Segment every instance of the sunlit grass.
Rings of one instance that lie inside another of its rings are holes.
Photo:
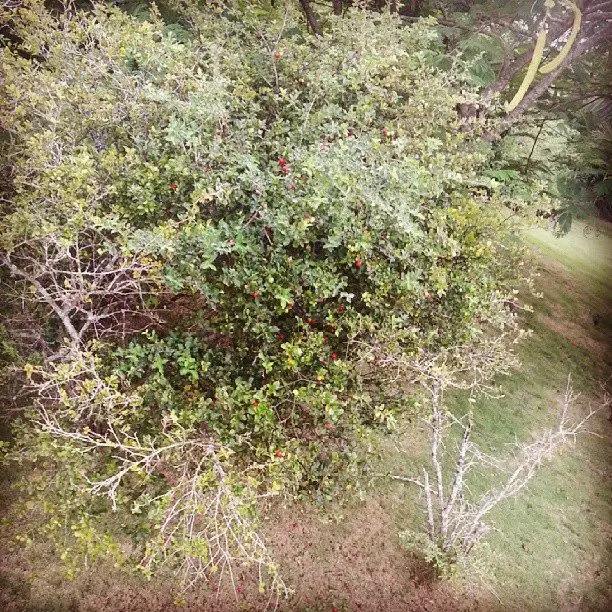
[[[607,298],[610,288],[610,278],[612,278],[612,229],[607,223],[597,221],[575,222],[571,232],[560,238],[555,237],[550,231],[542,228],[530,229],[526,234],[527,239],[542,257],[544,265],[551,261],[562,266],[564,271],[580,288],[585,289],[596,298]]]

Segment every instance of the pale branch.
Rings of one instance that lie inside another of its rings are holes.
[[[60,320],[73,343],[77,347],[81,340],[80,335],[72,323],[65,309],[60,306],[38,279],[31,275],[29,273],[13,264],[8,254],[2,254],[2,262],[9,270],[13,276],[19,277],[25,280],[33,286],[47,305],[53,310]]]
[[[431,541],[435,541],[436,537],[435,520],[434,518],[433,501],[431,489],[429,481],[429,475],[426,469],[424,467],[423,470],[424,486],[426,497],[426,510],[428,529],[428,533]]]
[[[419,479],[402,476],[396,475],[391,475],[390,477],[391,479],[405,482],[409,482],[418,486],[421,488],[425,488],[425,484],[420,480]]]
[[[472,442],[473,419],[471,413],[467,415],[467,422],[452,416],[443,406],[443,389],[448,386],[447,379],[439,376],[435,383],[427,385],[430,395],[431,418],[427,421],[430,432],[430,449],[429,468],[423,468],[423,479],[401,476],[391,476],[395,480],[415,484],[425,491],[425,498],[428,535],[431,543],[445,553],[457,552],[467,555],[490,530],[484,519],[501,502],[514,497],[526,488],[541,466],[565,444],[574,444],[579,433],[591,433],[584,427],[592,416],[610,404],[610,397],[605,393],[601,408],[591,409],[585,417],[571,422],[569,413],[576,400],[569,377],[557,425],[554,429],[542,432],[533,442],[517,446],[517,451],[512,458],[503,460],[483,454]],[[471,500],[465,475],[475,468],[483,466],[507,473],[505,482],[488,490],[477,500]],[[462,436],[454,462],[454,470],[449,482],[443,477],[443,457],[439,450],[443,444],[445,430],[453,424],[462,428]],[[430,486],[430,478],[435,480],[435,495]]]
[[[442,466],[439,454],[440,447],[442,443],[442,416],[440,408],[442,397],[441,383],[438,379],[433,382],[431,393],[432,404],[432,422],[430,436],[430,458],[435,478],[437,493],[437,500],[439,511],[440,531],[444,536],[445,526],[443,517],[444,501],[444,485],[442,473]]]
[[[88,481],[86,492],[92,495],[108,497],[113,510],[117,512],[119,489],[128,475],[136,473],[158,476],[166,481],[166,491],[154,499],[163,511],[157,531],[143,555],[140,564],[142,570],[149,574],[157,566],[167,564],[178,566],[183,591],[189,590],[201,580],[207,581],[215,574],[220,582],[227,573],[236,595],[235,569],[245,565],[257,567],[261,584],[264,570],[270,578],[270,602],[288,594],[288,590],[279,575],[263,540],[254,528],[248,510],[259,496],[241,484],[238,493],[219,457],[228,453],[211,440],[196,438],[183,439],[181,431],[172,435],[169,431],[162,440],[142,442],[136,434],[124,429],[117,429],[111,421],[107,422],[104,433],[97,433],[87,429],[68,429],[52,414],[42,407],[37,424],[40,429],[57,440],[64,440],[80,448],[81,452],[96,455],[100,451],[110,451],[115,464],[115,471],[104,479]]]
[[[61,237],[52,234],[20,242],[0,256],[0,265],[6,266],[13,277],[21,279],[31,286],[42,303],[46,304],[60,320],[74,347],[79,346],[85,339],[86,335],[92,333],[97,337],[125,329],[127,317],[131,316],[137,327],[139,323],[146,326],[157,319],[156,315],[146,304],[145,298],[157,288],[155,263],[133,254],[121,255],[97,233],[92,230],[78,236],[68,245]]]
[[[457,499],[463,493],[465,475],[471,466],[471,462],[465,462],[471,445],[470,438],[473,426],[472,414],[470,412],[467,426],[464,427],[462,439],[453,477],[450,488],[450,494],[448,500],[442,512],[443,522],[444,527],[443,532],[445,534],[448,528],[449,520]]]
[[[440,351],[431,351],[421,350],[415,355],[407,355],[398,347],[395,351],[384,343],[352,341],[352,345],[362,351],[361,358],[365,367],[373,367],[377,378],[384,378],[387,373],[391,372],[390,381],[401,381],[405,384],[420,386],[431,391],[432,386],[440,377],[444,377],[445,385],[452,388],[484,394],[491,398],[499,397],[499,393],[490,381],[493,374],[508,374],[510,370],[518,365],[518,360],[511,348],[520,336],[520,331],[513,330],[494,337],[485,337],[470,345],[456,345]],[[496,306],[503,307],[502,300]]]

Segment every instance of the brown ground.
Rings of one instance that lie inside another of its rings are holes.
[[[584,329],[586,323],[580,322],[576,323],[568,320],[562,321],[555,317],[548,316],[542,313],[537,313],[536,317],[544,326],[559,334],[575,346],[580,348],[592,355],[604,360],[608,358],[610,350],[609,345],[602,340],[598,340],[590,336],[586,335]]]
[[[297,507],[275,522],[273,531],[268,539],[282,562],[288,581],[299,586],[294,597],[286,609],[297,610],[332,610],[334,606],[339,610],[356,610],[384,612],[402,611],[465,610],[477,608],[458,601],[446,584],[432,583],[430,571],[400,547],[397,535],[397,527],[376,499],[371,499],[356,509],[348,511],[336,525],[327,525],[322,531],[316,515],[310,510],[300,514]],[[320,539],[323,532],[326,539]]]
[[[609,338],[605,332],[598,333],[598,328],[603,326],[604,322],[612,319],[612,305],[609,301],[591,293],[587,298],[591,308],[583,308],[585,300],[584,289],[574,278],[568,275],[562,264],[551,259],[540,259],[539,263],[542,273],[546,278],[548,295],[544,298],[549,314],[539,311],[535,312],[537,319],[551,330],[561,335],[574,345],[586,351],[596,359],[612,365],[612,348],[609,342]]]
[[[485,610],[488,606],[454,596],[448,584],[431,582],[429,570],[399,547],[396,529],[383,507],[374,499],[347,511],[338,522],[305,506],[296,505],[269,518],[265,536],[283,572],[284,580],[295,590],[290,599],[279,601],[278,610],[309,611],[417,612]],[[0,570],[0,610],[7,612],[38,611],[119,612],[163,612],[173,610],[216,611],[265,610],[268,599],[256,593],[253,580],[244,575],[238,578],[237,600],[227,592],[217,597],[213,588],[203,589],[182,606],[175,605],[176,594],[168,582],[147,583],[127,576],[110,567],[84,571],[75,581],[68,581],[54,564],[50,553],[41,549],[36,555],[19,551],[3,554]]]

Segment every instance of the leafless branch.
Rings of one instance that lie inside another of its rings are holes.
[[[47,379],[38,384],[43,398],[38,403],[40,416],[34,422],[39,430],[59,441],[66,441],[83,453],[96,456],[100,453],[110,453],[115,471],[96,480],[86,478],[86,494],[108,497],[114,511],[118,510],[120,489],[131,474],[138,474],[165,481],[165,491],[153,500],[161,512],[158,531],[148,543],[140,563],[141,569],[148,574],[161,565],[168,564],[178,569],[183,590],[188,590],[201,580],[208,581],[215,576],[220,581],[227,575],[236,593],[234,576],[237,568],[246,565],[256,567],[262,584],[267,579],[271,602],[275,608],[280,597],[289,594],[262,539],[254,528],[249,510],[257,499],[257,493],[234,479],[224,467],[223,458],[230,455],[219,444],[205,437],[185,437],[185,431],[168,417],[164,425],[162,436],[155,439],[143,438],[109,417],[94,430],[83,425],[84,417],[93,411],[100,415],[105,411],[98,406],[114,403],[113,415],[132,402],[136,407],[138,397],[119,394],[95,374],[95,366],[86,360],[86,366],[77,367],[75,372],[66,371],[66,364],[57,367],[63,368],[57,384],[65,384],[76,376],[77,382],[84,394],[75,402],[64,403],[62,410],[48,406],[49,389],[56,390]],[[68,427],[61,416],[67,410],[73,416]],[[99,408],[86,407],[89,401]]]
[[[105,335],[141,331],[157,320],[154,311],[148,307],[145,298],[153,293],[157,286],[155,278],[158,267],[152,259],[134,253],[124,254],[116,251],[99,231],[89,230],[70,241],[54,233],[41,237],[23,241],[0,255],[0,265],[4,265],[15,279],[23,281],[33,289],[40,302],[46,304],[61,322],[73,348],[78,348],[88,336],[99,338]]]
[[[483,453],[471,440],[473,418],[470,412],[465,419],[457,419],[443,407],[443,391],[449,384],[431,365],[434,384],[427,385],[431,410],[428,426],[430,434],[430,455],[428,468],[423,468],[423,479],[393,475],[393,479],[414,484],[425,490],[425,511],[427,518],[428,536],[431,544],[446,554],[469,554],[477,543],[490,531],[484,519],[500,503],[515,496],[527,486],[542,465],[556,454],[563,445],[575,443],[578,433],[589,433],[585,426],[595,413],[610,405],[610,397],[605,395],[601,407],[596,410],[591,409],[586,416],[576,421],[571,420],[570,411],[576,399],[569,377],[556,427],[541,433],[530,443],[516,445],[516,449],[511,457],[499,459]],[[470,495],[466,477],[471,470],[484,467],[506,473],[506,479],[501,485],[493,487],[476,499]],[[444,478],[446,462],[444,448],[445,432],[452,426],[459,426],[463,431],[454,462],[451,479]],[[430,479],[435,482],[435,494],[430,487]]]

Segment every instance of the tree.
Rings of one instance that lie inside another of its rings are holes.
[[[466,61],[473,83],[482,89],[479,99],[459,106],[458,110],[464,121],[463,130],[480,130],[485,139],[495,143],[498,172],[507,189],[517,192],[527,189],[542,190],[550,196],[553,206],[541,209],[542,216],[550,218],[557,233],[569,231],[573,218],[606,210],[609,189],[606,182],[609,152],[594,143],[591,134],[599,134],[597,141],[605,144],[606,109],[610,107],[610,47],[612,24],[609,2],[540,2],[534,3],[430,2],[423,10],[436,10],[449,53],[459,61]],[[542,58],[533,60],[537,37],[540,41]],[[608,61],[600,61],[607,53]]]
[[[575,443],[578,434],[588,432],[585,425],[596,412],[609,406],[611,400],[606,396],[599,410],[591,410],[582,418],[572,421],[570,414],[576,398],[569,379],[556,426],[533,436],[533,440],[523,444],[516,443],[514,454],[508,457],[497,457],[486,454],[471,440],[475,416],[471,411],[459,419],[444,407],[444,391],[449,388],[470,392],[470,402],[480,392],[490,393],[490,389],[482,385],[481,377],[488,377],[491,372],[490,353],[478,347],[463,347],[457,352],[469,363],[468,367],[450,367],[446,362],[441,368],[439,359],[426,356],[410,366],[426,391],[431,412],[426,421],[430,442],[429,465],[422,470],[422,476],[416,477],[393,475],[393,479],[417,485],[423,491],[427,529],[427,535],[402,532],[401,538],[408,549],[426,558],[436,569],[441,577],[448,575],[456,563],[469,555],[490,530],[485,519],[499,504],[516,496],[524,490],[542,466],[566,445]],[[469,486],[471,473],[487,470],[501,474],[501,482],[477,496],[473,495]],[[453,427],[460,431],[460,439],[454,458],[448,463],[447,456]]]
[[[309,0],[300,0],[300,3],[308,24],[313,34],[320,36],[322,33],[320,28],[318,22],[317,18],[310,5]],[[336,5],[334,3],[334,13],[338,14]],[[341,13],[341,3],[339,8]]]
[[[429,440],[429,458],[421,473],[413,476],[390,474],[391,479],[415,485],[421,490],[424,509],[426,533],[403,532],[399,535],[408,550],[422,556],[433,565],[440,577],[448,577],[457,563],[464,560],[490,530],[485,518],[500,504],[524,491],[539,469],[566,445],[575,443],[579,434],[588,433],[587,424],[594,414],[609,407],[612,401],[605,391],[601,406],[572,421],[571,413],[577,398],[569,376],[556,425],[549,429],[533,435],[529,443],[514,443],[514,452],[508,456],[496,457],[483,452],[473,441],[472,433],[479,416],[471,408],[477,397],[483,395],[493,400],[503,397],[500,388],[493,381],[495,377],[506,376],[520,364],[512,348],[525,333],[515,319],[514,324],[501,333],[488,334],[473,342],[446,348],[438,352],[422,351],[409,358],[381,347],[372,347],[368,361],[384,373],[391,372],[395,379],[411,386],[422,397],[427,408],[423,421]],[[470,410],[465,414],[457,416],[446,407],[444,398],[448,390],[467,394]],[[472,474],[482,478],[483,471],[493,472],[501,482],[477,494],[478,481]]]
[[[2,197],[1,268],[13,299],[6,306],[45,330],[40,355],[21,345],[27,405],[15,427],[15,443],[5,457],[30,467],[23,475],[24,501],[42,509],[44,533],[77,565],[81,556],[112,555],[115,561],[149,574],[165,562],[179,570],[185,587],[205,578],[230,580],[244,563],[261,569],[261,590],[284,594],[283,582],[257,531],[257,508],[275,495],[329,497],[359,469],[355,451],[374,428],[391,427],[409,391],[388,384],[366,360],[373,346],[407,357],[421,350],[436,352],[508,324],[514,317],[504,305],[520,283],[519,255],[507,237],[513,226],[500,221],[501,206],[479,195],[490,159],[479,138],[460,131],[455,106],[475,95],[462,70],[439,70],[445,52],[431,21],[405,28],[397,18],[354,11],[331,22],[332,36],[304,37],[298,5],[233,9],[177,4],[183,30],[165,23],[154,7],[148,19],[136,19],[116,9],[96,4],[89,10],[48,11],[41,0],[29,0],[3,11],[13,37],[1,50],[0,122],[8,137],[2,143],[5,184]]]
[[[605,0],[586,0],[576,5],[572,2],[504,3],[477,2],[465,3],[444,3],[445,20],[441,23],[449,28],[445,31],[451,36],[451,50],[455,45],[487,51],[483,39],[494,45],[497,58],[492,65],[498,69],[496,74],[482,91],[481,103],[486,103],[501,94],[514,94],[513,84],[531,62],[536,46],[536,37],[540,34],[545,45],[544,52],[548,62],[546,66],[534,66],[539,75],[532,87],[528,88],[496,129],[497,133],[522,120],[523,116],[536,102],[549,93],[551,88],[568,69],[591,54],[601,55],[608,52],[612,38],[612,2]],[[465,106],[461,110],[463,117],[475,117],[477,110],[474,106]],[[498,48],[503,52],[497,56]]]

